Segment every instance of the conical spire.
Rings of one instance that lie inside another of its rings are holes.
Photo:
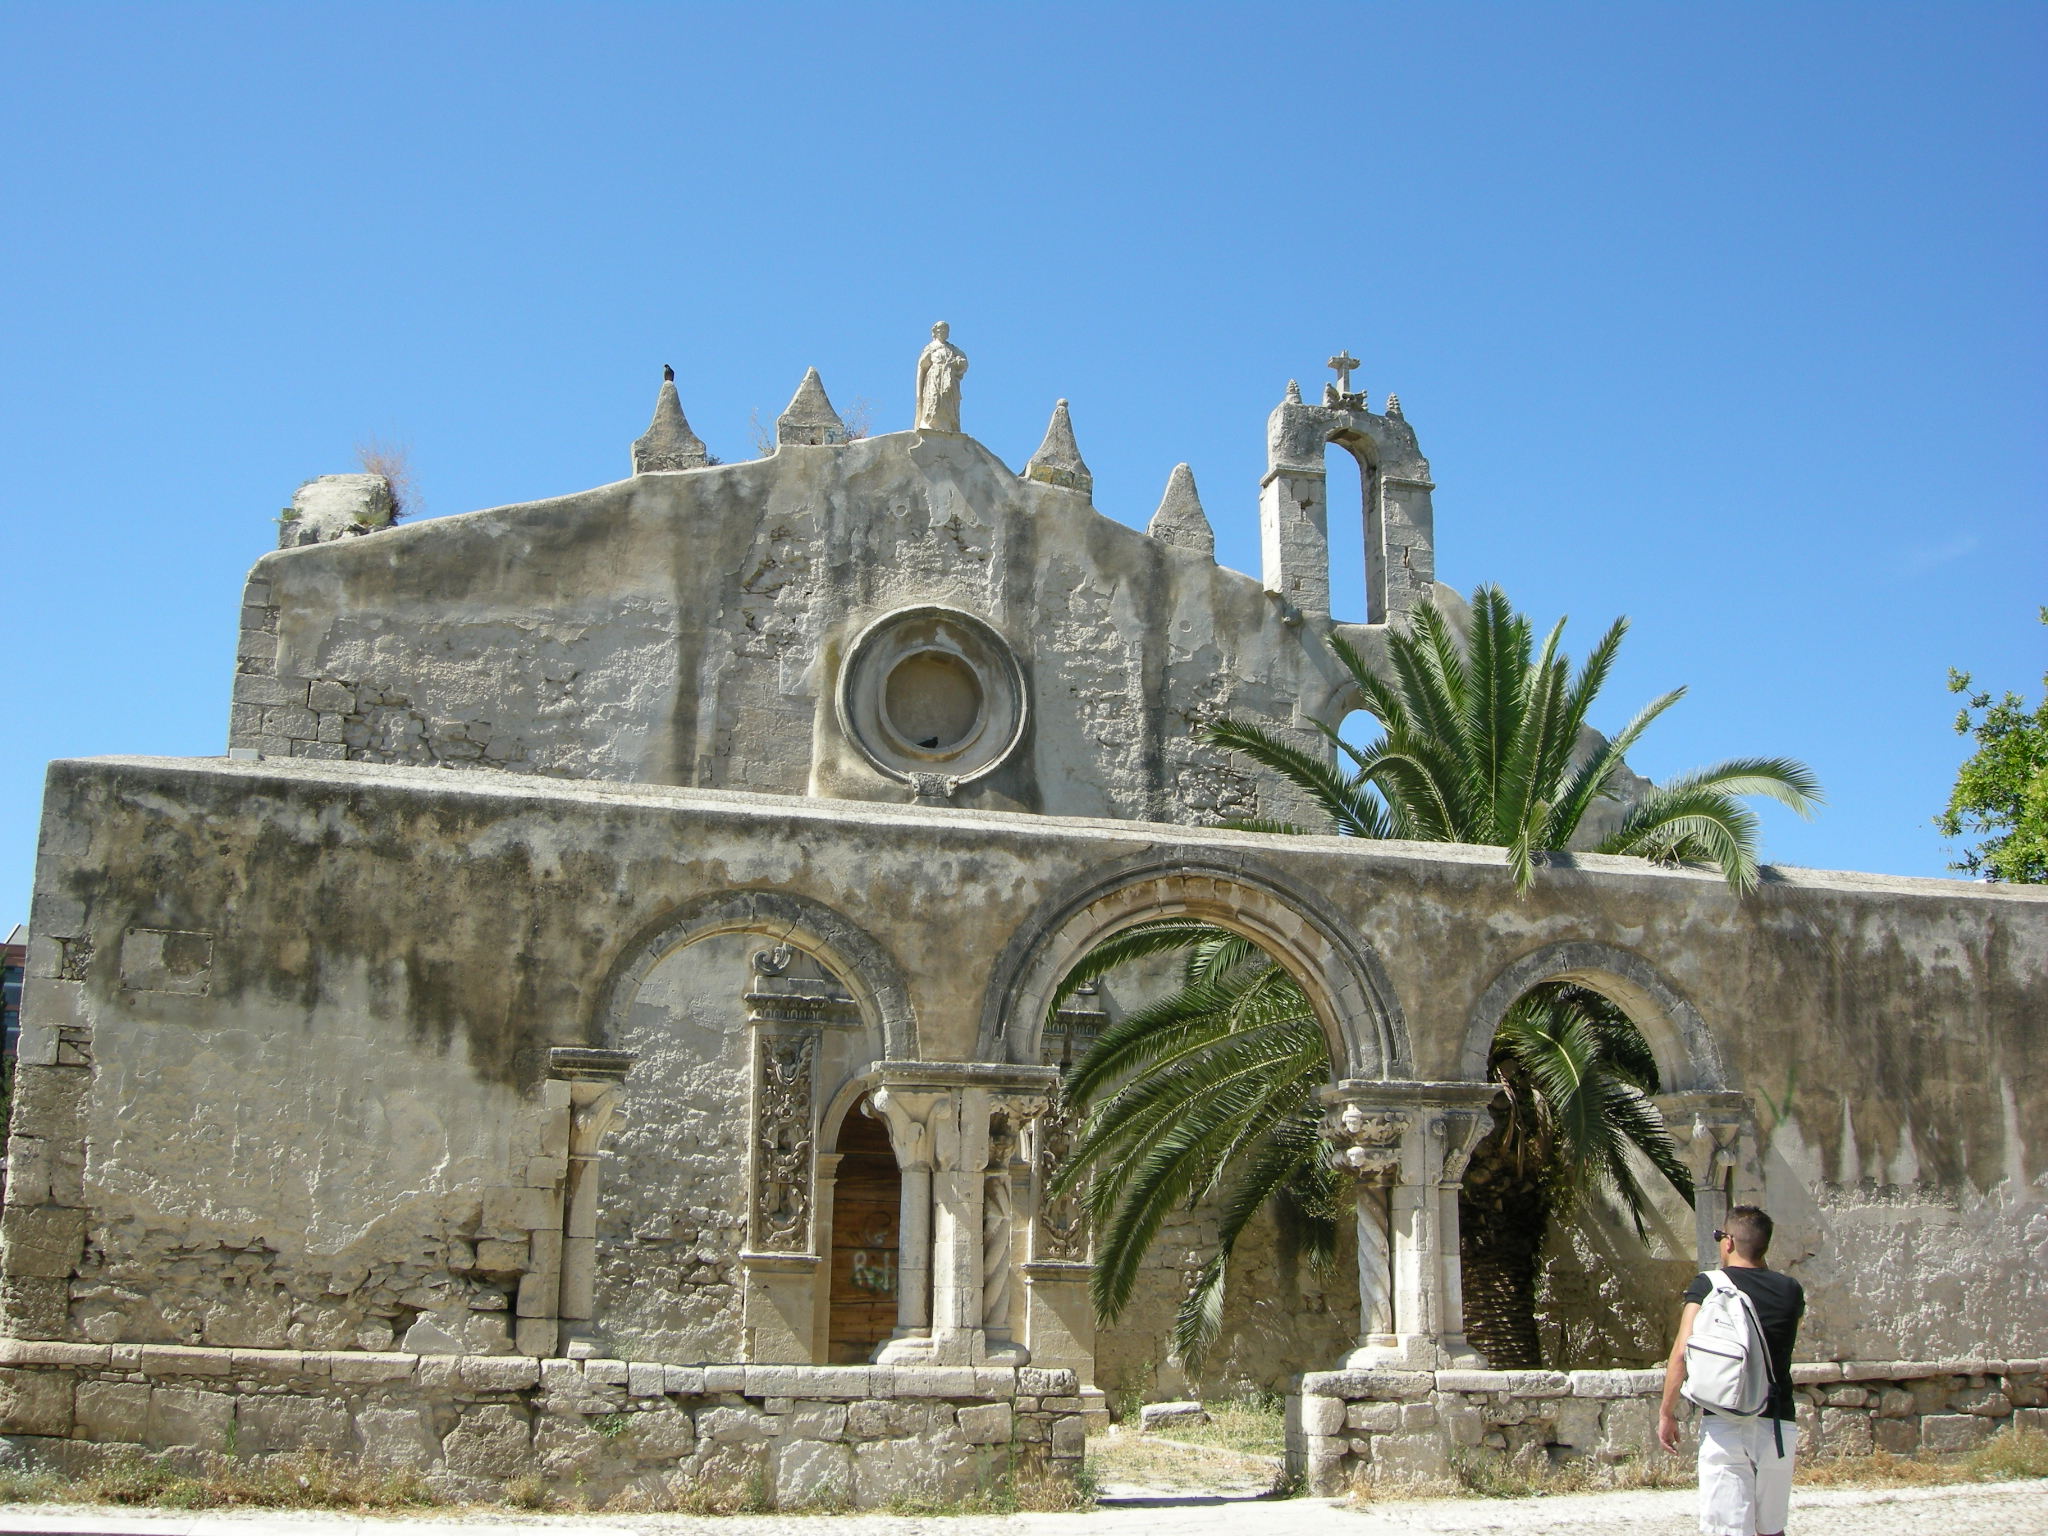
[[[1191,550],[1213,559],[1215,550],[1214,534],[1200,501],[1190,466],[1182,462],[1172,470],[1161,502],[1148,527],[1150,536],[1164,543]]]
[[[668,472],[704,467],[708,461],[706,446],[692,431],[683,413],[671,368],[664,364],[664,378],[649,429],[632,446],[633,473],[638,474]]]
[[[1025,478],[1078,491],[1085,495],[1092,495],[1093,476],[1082,459],[1074,437],[1067,399],[1059,399],[1056,405],[1043,441],[1026,466]]]
[[[1304,403],[1299,382],[1291,378],[1288,382],[1283,403],[1298,405]]]
[[[776,422],[776,440],[778,445],[789,444],[813,445],[838,444],[847,442],[847,433],[843,422],[829,401],[816,368],[811,366],[807,371],[788,407]]]
[[[1402,418],[1404,414],[1398,394],[1390,392],[1387,398],[1384,414],[1391,417]]]

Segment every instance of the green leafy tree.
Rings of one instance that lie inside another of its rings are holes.
[[[1976,751],[1961,766],[1946,809],[1935,821],[1944,837],[1982,839],[1949,867],[1993,880],[2020,883],[2048,883],[2048,674],[2043,674],[2044,699],[2030,710],[2021,696],[2009,691],[1995,701],[1989,692],[1975,691],[1971,674],[1951,669],[1948,688],[1967,700],[1954,725],[1958,734],[1975,739]],[[2042,607],[2040,620],[2048,625],[2048,606]]]
[[[1112,1322],[1130,1302],[1145,1254],[1171,1210],[1220,1196],[1220,1242],[1178,1311],[1175,1350],[1194,1364],[1217,1335],[1228,1263],[1236,1241],[1261,1207],[1275,1208],[1283,1238],[1312,1261],[1330,1258],[1350,1209],[1321,1133],[1315,1090],[1332,1077],[1326,1045],[1308,1000],[1290,974],[1246,939],[1189,919],[1140,924],[1102,944],[1067,977],[1053,1006],[1082,983],[1147,955],[1185,951],[1181,987],[1111,1026],[1069,1074],[1068,1095],[1088,1114],[1062,1187],[1085,1180],[1098,1238],[1093,1297],[1100,1317]],[[1389,637],[1389,679],[1376,674],[1340,639],[1332,642],[1385,735],[1363,749],[1322,728],[1351,771],[1242,722],[1217,722],[1210,737],[1276,770],[1303,790],[1340,834],[1503,845],[1518,884],[1526,888],[1543,853],[1565,848],[1589,809],[1612,790],[1625,752],[1683,689],[1656,699],[1604,748],[1582,756],[1578,737],[1627,627],[1617,620],[1576,675],[1559,649],[1561,621],[1537,648],[1532,627],[1495,587],[1480,588],[1465,642],[1432,606],[1419,611],[1412,632]],[[1512,1009],[1494,1040],[1489,1072],[1501,1089],[1495,1129],[1475,1153],[1465,1205],[1468,1320],[1475,1343],[1500,1365],[1537,1363],[1533,1301],[1536,1266],[1549,1221],[1597,1187],[1610,1190],[1641,1225],[1648,1198],[1631,1168],[1632,1148],[1688,1197],[1690,1184],[1648,1095],[1658,1086],[1649,1047],[1624,1015],[1597,992],[1557,984],[1536,988]],[[1807,814],[1820,796],[1810,771],[1786,759],[1736,759],[1654,788],[1600,849],[1665,859],[1706,858],[1740,891],[1756,884],[1756,820],[1740,800],[1760,793]],[[1275,833],[1308,830],[1289,823],[1245,823]]]

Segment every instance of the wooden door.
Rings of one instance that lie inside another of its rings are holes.
[[[855,1105],[842,1125],[836,1146],[841,1155],[833,1190],[828,1360],[834,1364],[863,1364],[892,1333],[897,1319],[898,1244],[901,1192],[900,1172],[885,1129]]]

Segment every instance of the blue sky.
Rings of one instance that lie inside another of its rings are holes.
[[[222,750],[239,586],[299,480],[349,468],[363,438],[409,441],[428,516],[556,494],[619,478],[668,361],[699,434],[734,459],[815,364],[839,405],[869,396],[879,431],[908,426],[913,358],[939,317],[971,358],[964,427],[1020,466],[1065,395],[1105,514],[1142,525],[1176,461],[1191,461],[1228,565],[1254,571],[1264,418],[1292,376],[1318,389],[1326,356],[1348,346],[1375,401],[1397,389],[1436,471],[1440,575],[1463,590],[1488,579],[1585,646],[1617,612],[1635,624],[1599,718],[1612,727],[1665,687],[1691,686],[1634,758],[1655,777],[1733,753],[1790,753],[1819,770],[1831,803],[1813,824],[1767,812],[1766,855],[1795,864],[1939,875],[1951,853],[1930,827],[1962,755],[1946,668],[2034,694],[2047,662],[2048,490],[2048,7],[2037,4],[1040,6],[36,5],[0,8],[0,424],[11,700],[0,767],[0,921],[25,916],[42,767],[53,756]],[[1361,617],[1356,528],[1340,523],[1339,608]]]

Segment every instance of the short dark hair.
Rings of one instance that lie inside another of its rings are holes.
[[[1753,1263],[1760,1263],[1764,1260],[1771,1241],[1774,1225],[1771,1217],[1761,1208],[1750,1205],[1739,1205],[1730,1209],[1723,1224],[1725,1232],[1742,1258]]]

